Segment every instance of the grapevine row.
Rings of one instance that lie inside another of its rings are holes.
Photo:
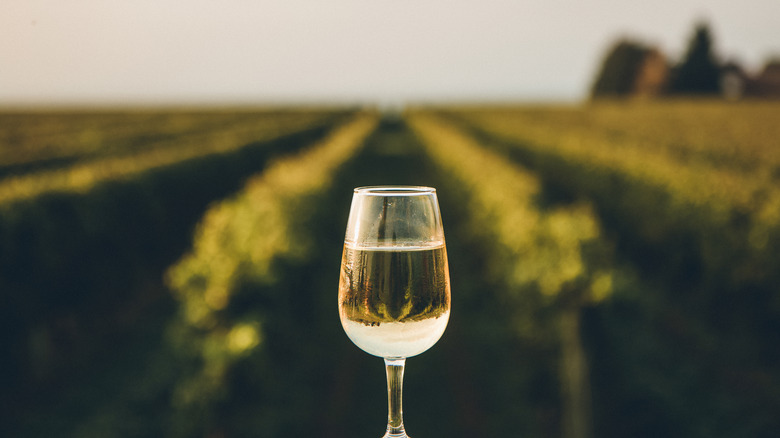
[[[268,331],[281,330],[268,321],[274,319],[290,325],[303,315],[280,314],[283,310],[268,303],[288,299],[280,296],[276,266],[286,261],[310,258],[314,236],[310,235],[306,225],[317,215],[318,199],[328,192],[339,169],[356,154],[366,136],[374,130],[377,120],[374,114],[365,114],[335,131],[317,145],[297,155],[280,159],[262,173],[250,180],[240,193],[215,205],[207,211],[198,226],[191,252],[169,269],[166,280],[180,304],[180,314],[174,326],[176,348],[192,351],[201,365],[191,374],[181,378],[174,393],[174,403],[187,413],[201,404],[216,403],[233,364],[249,355],[257,357]],[[264,370],[258,369],[253,372],[271,379]],[[265,303],[247,307],[246,302]]]
[[[586,436],[590,427],[587,363],[581,342],[579,314],[581,307],[603,300],[612,292],[613,274],[606,248],[600,238],[600,226],[588,205],[582,204],[551,208],[540,208],[541,184],[535,175],[519,167],[506,162],[501,156],[486,150],[475,140],[445,121],[429,114],[417,113],[410,118],[410,123],[425,145],[427,152],[460,191],[465,200],[474,233],[491,246],[489,265],[495,269],[490,275],[506,279],[507,290],[503,294],[512,296],[517,316],[515,324],[527,336],[542,338],[558,332],[558,340],[549,340],[554,344],[560,343],[561,357],[559,364],[562,382],[563,424],[566,436]],[[542,308],[555,308],[553,321],[544,321]]]
[[[98,137],[93,148],[101,150],[101,155],[91,158],[87,152],[59,145],[69,153],[75,152],[86,159],[76,161],[70,166],[11,176],[0,181],[0,204],[31,198],[50,192],[85,192],[102,182],[130,178],[135,174],[181,162],[217,154],[229,153],[250,143],[266,141],[329,122],[328,116],[333,114],[287,114],[281,113],[253,117],[241,118],[202,129],[187,124],[184,132],[167,132],[162,128],[171,125],[164,123],[155,129],[146,129],[140,135],[137,125],[116,135],[99,130],[93,131],[80,127],[80,135],[59,135],[45,142],[63,142],[84,145],[83,135],[92,135]],[[34,147],[23,141],[13,147],[22,151],[28,151],[40,160],[40,147]],[[123,144],[140,143],[145,146],[137,151]],[[156,141],[144,141],[144,135],[161,138]],[[119,148],[122,153],[108,154],[113,148]],[[171,121],[161,118],[163,122]]]
[[[617,151],[638,147],[645,153],[661,154],[667,159],[683,164],[706,165],[766,179],[776,177],[780,164],[780,152],[774,142],[780,135],[780,125],[776,121],[780,105],[772,101],[725,102],[711,101],[682,101],[671,102],[621,102],[601,101],[579,106],[523,106],[460,108],[472,115],[495,120],[501,118],[504,122],[531,128],[536,132],[545,131],[552,133],[566,132],[594,140],[605,141]]]
[[[700,266],[705,287],[746,284],[762,287],[777,283],[780,255],[780,188],[773,180],[771,163],[755,173],[744,173],[713,165],[705,161],[682,162],[662,148],[647,148],[635,139],[611,136],[604,128],[570,128],[564,124],[536,120],[510,111],[457,111],[452,113],[462,122],[485,135],[503,142],[509,153],[537,168],[550,181],[570,193],[591,198],[622,232],[631,236],[645,246],[661,252],[660,258],[671,264],[670,270],[685,270],[692,263]]]
[[[440,166],[468,193],[470,217],[475,229],[485,234],[485,239],[498,245],[501,251],[496,258],[508,260],[495,266],[499,269],[511,267],[508,271],[513,284],[523,289],[536,291],[547,297],[556,297],[580,282],[579,291],[586,294],[579,303],[594,299],[598,301],[608,295],[609,271],[592,270],[582,253],[582,247],[600,237],[598,222],[586,204],[546,209],[539,208],[538,199],[541,194],[541,183],[534,174],[507,162],[499,155],[486,150],[475,140],[442,119],[423,113],[412,116],[410,123],[422,139],[427,151]]]
[[[172,142],[162,145],[159,153],[152,150],[129,158],[112,158],[59,171],[61,176],[49,178],[37,173],[4,180],[1,191],[10,196],[0,206],[0,326],[7,341],[2,343],[0,374],[8,389],[5,397],[13,397],[15,390],[48,383],[81,365],[100,352],[84,350],[85,346],[97,345],[126,328],[110,319],[121,316],[130,322],[144,313],[145,308],[159,303],[164,292],[156,285],[161,272],[182,252],[190,240],[192,228],[208,204],[238,189],[247,176],[261,170],[272,156],[296,151],[322,137],[347,117],[338,114],[334,117],[305,117],[278,130],[274,123],[244,124],[208,136],[188,137],[181,143]]]

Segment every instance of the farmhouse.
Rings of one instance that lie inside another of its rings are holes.
[[[711,59],[708,69],[703,67],[693,70],[702,75],[692,77],[690,68],[686,73],[685,86],[681,86],[682,76],[682,64],[673,65],[661,50],[628,40],[618,42],[607,55],[591,91],[592,97],[597,98],[601,97],[658,98],[677,95],[720,96],[730,100],[745,98],[780,99],[780,58],[768,61],[760,72],[754,73],[749,72],[733,61],[721,63]],[[703,89],[704,82],[710,85]],[[713,73],[715,80],[712,84]]]
[[[745,95],[753,97],[763,97],[780,98],[780,59],[768,61],[762,71],[754,77],[747,80],[745,91]]]
[[[661,95],[665,90],[667,86],[669,78],[669,68],[665,57],[656,47],[645,50],[639,63],[634,81],[633,92],[636,96],[643,97],[652,97]]]

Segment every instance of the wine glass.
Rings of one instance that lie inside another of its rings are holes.
[[[341,267],[338,299],[340,320],[347,335],[355,344],[367,353],[384,358],[387,376],[388,400],[388,423],[385,437],[407,437],[403,424],[402,405],[402,388],[405,360],[426,351],[438,341],[447,326],[450,310],[450,282],[444,235],[435,188],[410,186],[373,186],[356,188],[353,195],[347,227]]]

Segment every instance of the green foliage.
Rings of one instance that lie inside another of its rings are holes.
[[[237,189],[248,175],[260,171],[271,156],[298,149],[327,132],[344,113],[335,112],[307,118],[285,125],[244,123],[237,132],[222,130],[202,138],[202,145],[189,136],[180,145],[171,139],[159,156],[149,150],[138,156],[138,163],[127,157],[121,159],[133,166],[135,170],[106,178],[93,178],[88,190],[76,190],[68,186],[53,186],[33,196],[14,197],[0,204],[0,327],[3,333],[0,373],[5,390],[1,397],[4,402],[23,399],[28,394],[53,388],[105,354],[101,350],[114,339],[128,337],[151,309],[166,308],[169,302],[159,283],[162,272],[188,244],[195,223],[208,203]],[[17,192],[18,178],[8,178],[0,182],[0,191]],[[184,151],[180,160],[158,162],[155,157],[167,157],[170,150]],[[98,169],[102,161],[81,168]],[[34,182],[36,174],[20,176]],[[145,165],[149,158],[155,163],[151,166]],[[18,404],[22,410],[27,403]]]
[[[633,420],[617,421],[613,412],[596,413],[598,429],[611,436],[738,436],[771,429],[776,420],[773,411],[780,402],[780,392],[773,386],[753,385],[760,375],[776,380],[778,356],[771,353],[780,328],[776,286],[780,284],[777,248],[780,197],[774,177],[773,137],[767,133],[778,127],[769,121],[777,105],[753,106],[750,118],[744,115],[745,106],[735,107],[709,102],[669,102],[650,105],[592,105],[581,108],[489,109],[451,112],[452,116],[480,135],[490,138],[507,157],[530,165],[563,197],[592,199],[606,229],[615,237],[620,256],[637,268],[639,276],[613,276],[614,297],[594,309],[591,316],[605,325],[588,335],[596,370],[602,365],[608,368],[595,379],[594,393],[601,404],[623,409],[618,417]],[[758,392],[761,404],[735,390],[733,377]],[[742,150],[725,140],[710,141],[719,134],[749,146]],[[724,424],[723,418],[743,418],[744,429]],[[717,158],[719,154],[735,154],[734,168]],[[657,123],[657,115],[668,112],[675,125]],[[628,123],[654,114],[656,121]],[[654,427],[635,426],[647,421]],[[751,163],[749,172],[742,164]]]
[[[602,214],[636,249],[648,263],[655,254],[669,275],[692,276],[706,288],[735,288],[742,285],[769,287],[778,281],[772,247],[780,228],[778,209],[780,194],[773,176],[780,160],[772,144],[777,125],[769,122],[777,108],[776,104],[751,107],[706,102],[692,103],[679,102],[631,106],[607,104],[576,108],[520,110],[502,109],[460,112],[467,122],[495,137],[503,138],[510,153],[539,169],[552,184],[573,195],[593,198]],[[660,124],[668,128],[656,133]],[[736,147],[736,142],[744,143],[744,149]],[[740,115],[749,110],[750,118]]]
[[[0,162],[9,174],[0,184],[0,204],[33,198],[48,193],[85,193],[104,182],[132,179],[139,174],[190,160],[203,159],[213,155],[228,154],[248,144],[271,140],[327,121],[329,117],[337,116],[339,112],[303,112],[299,113],[235,113],[231,115],[211,114],[218,120],[204,123],[208,129],[186,125],[189,129],[178,132],[166,128],[177,125],[166,117],[152,118],[158,122],[142,128],[134,127],[121,129],[122,135],[111,135],[117,127],[109,125],[100,129],[91,125],[63,128],[40,138],[37,134],[38,126],[31,127],[31,132],[7,140],[17,144],[0,144],[0,151],[4,156]],[[197,113],[200,117],[184,117],[190,124],[209,116]],[[48,150],[52,142],[59,145]],[[69,120],[68,113],[59,116]],[[38,116],[31,115],[32,120],[38,120]],[[92,121],[91,117],[85,117],[86,122]],[[85,135],[91,139],[87,141],[82,139]],[[89,147],[84,146],[84,142],[91,143]],[[26,165],[17,165],[20,160]],[[25,172],[16,167],[25,167]]]
[[[552,365],[561,370],[561,421],[565,435],[573,437],[590,436],[588,373],[579,333],[579,314],[582,307],[605,300],[611,293],[613,275],[606,245],[601,241],[598,223],[589,206],[585,204],[548,208],[539,205],[541,184],[533,174],[508,163],[499,156],[481,147],[479,143],[440,119],[424,114],[415,114],[411,122],[433,159],[455,183],[468,206],[471,232],[492,249],[487,254],[491,277],[500,278],[503,291],[496,291],[498,296],[504,296],[512,310],[512,330],[520,337],[561,352],[561,361]]]
[[[298,155],[277,161],[264,172],[251,180],[240,194],[211,207],[199,224],[192,251],[169,270],[168,282],[181,304],[180,314],[171,327],[171,346],[184,354],[179,360],[192,363],[190,370],[179,377],[172,394],[174,411],[173,426],[177,436],[191,436],[195,430],[242,428],[247,424],[232,424],[218,412],[219,403],[231,395],[225,391],[252,391],[253,408],[267,413],[258,419],[265,436],[276,436],[281,431],[296,427],[285,416],[296,411],[292,408],[273,414],[279,408],[266,390],[280,397],[292,394],[302,398],[300,409],[310,411],[309,400],[305,399],[308,389],[290,381],[274,382],[274,375],[282,365],[272,353],[277,348],[296,348],[283,343],[313,342],[299,338],[305,334],[294,325],[305,324],[307,308],[320,301],[310,295],[285,286],[290,280],[280,284],[278,265],[295,264],[314,255],[313,240],[317,237],[308,233],[322,198],[328,191],[339,168],[355,154],[363,139],[374,128],[375,118],[365,115],[333,133],[320,144]],[[300,301],[287,308],[284,294],[300,295]],[[285,328],[293,331],[285,336],[278,336]],[[235,381],[250,387],[237,389]]]
[[[544,301],[577,307],[588,302],[597,302],[609,296],[609,265],[597,266],[604,261],[583,256],[586,247],[597,243],[600,233],[598,223],[589,207],[584,204],[548,209],[539,206],[541,184],[533,174],[505,162],[502,158],[482,149],[479,144],[440,120],[433,119],[428,115],[419,115],[411,120],[435,161],[447,169],[447,173],[460,181],[460,185],[467,188],[464,194],[471,203],[470,211],[475,231],[497,247],[495,276],[506,276],[513,288],[539,294]],[[590,261],[598,262],[592,266],[587,266]]]
[[[776,103],[652,102],[595,102],[581,107],[463,108],[409,113],[415,138],[400,119],[386,119],[372,136],[373,116],[341,125],[339,116],[288,125],[287,135],[245,131],[257,143],[94,180],[83,191],[61,185],[0,204],[0,281],[3,389],[0,433],[9,436],[141,437],[266,436],[349,436],[383,427],[385,401],[381,363],[351,345],[339,326],[335,300],[338,264],[351,187],[359,185],[411,183],[437,186],[445,225],[453,285],[453,314],[446,334],[433,350],[411,360],[406,385],[407,426],[415,435],[574,436],[569,421],[584,421],[572,411],[587,414],[587,383],[592,389],[595,436],[657,436],[714,437],[765,436],[778,428],[778,336],[780,235]],[[138,159],[156,148],[177,149],[175,137],[189,138],[196,125],[183,122],[165,139],[137,140]],[[32,161],[8,174],[69,172],[78,165],[55,154],[40,168]],[[130,147],[133,128],[116,128],[117,148]],[[87,159],[105,163],[123,154],[99,150]],[[173,296],[161,284],[164,272]]]

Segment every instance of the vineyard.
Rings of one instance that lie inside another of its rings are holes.
[[[672,102],[601,102],[572,106],[417,107],[396,115],[350,108],[0,113],[0,307],[2,314],[0,435],[27,437],[236,437],[361,436],[382,433],[387,412],[383,363],[352,345],[340,326],[336,304],[339,265],[352,188],[365,185],[400,184],[436,186],[442,210],[452,279],[452,316],[443,338],[429,351],[408,360],[405,387],[405,423],[412,436],[718,437],[769,436],[780,427],[780,296],[780,118],[780,103],[676,101]]]

